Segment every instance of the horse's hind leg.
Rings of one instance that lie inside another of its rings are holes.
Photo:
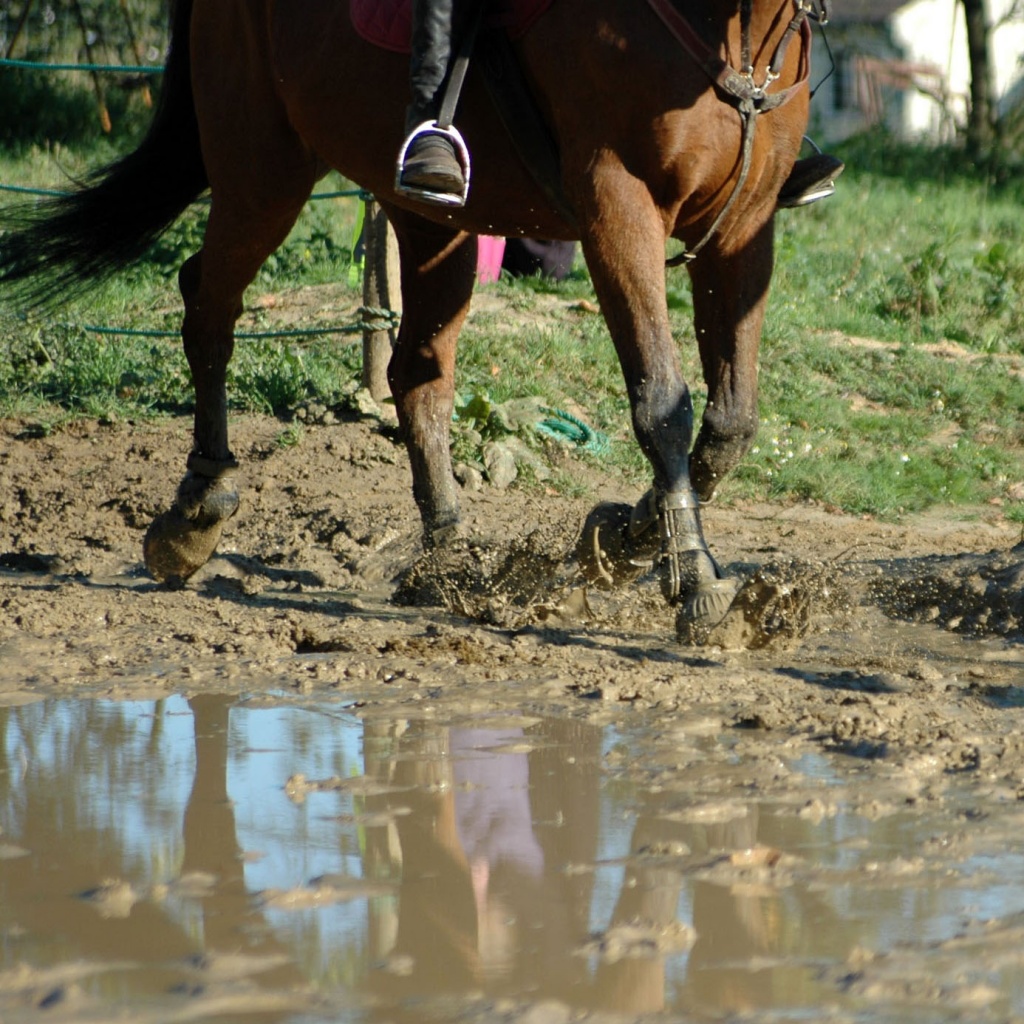
[[[193,447],[173,508],[155,521],[146,536],[146,564],[157,579],[185,579],[214,552],[224,520],[235,512],[238,501],[232,479],[235,463],[228,441],[226,375],[234,344],[234,324],[242,308],[243,294],[266,258],[281,244],[309,196],[315,180],[315,158],[296,131],[281,100],[266,24],[266,6],[239,0],[193,4],[189,42],[194,105],[204,164],[213,199],[201,252],[187,261],[178,278],[185,307],[182,336],[195,390]]]
[[[758,404],[757,357],[773,263],[772,224],[766,224],[739,251],[723,255],[710,246],[689,266],[693,288],[694,322],[708,398],[691,461],[691,479],[702,503],[710,501],[719,482],[738,464],[754,440],[759,425]]]
[[[182,336],[196,394],[192,450],[172,508],[156,518],[145,535],[144,551],[147,568],[157,580],[180,581],[188,578],[213,555],[224,523],[239,507],[233,479],[237,464],[231,452],[228,437],[226,376],[234,345],[234,325],[242,309],[242,295],[266,258],[281,244],[302,208],[312,186],[312,175],[298,177],[289,191],[262,202],[245,202],[238,193],[215,193],[202,249],[183,265],[178,280],[185,307]]]
[[[413,474],[413,491],[424,525],[424,543],[428,547],[446,540],[459,522],[458,489],[452,473],[449,445],[450,429],[454,400],[454,372],[457,337],[469,309],[475,277],[476,251],[475,237],[435,225],[404,211],[388,208],[400,246],[403,317],[388,371],[388,376]]]

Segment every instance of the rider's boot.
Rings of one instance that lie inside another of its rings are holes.
[[[833,194],[835,190],[835,180],[842,172],[845,166],[842,161],[831,155],[820,152],[806,158],[797,160],[781,190],[777,202],[777,208],[790,208],[804,206]]]
[[[439,95],[448,70],[452,49],[453,15],[454,0],[413,0],[412,53],[410,67],[412,102],[407,112],[406,127],[407,136],[414,133],[421,125],[435,121],[438,113]],[[451,139],[442,132],[425,131],[417,134],[408,142],[399,175],[399,184],[402,189],[456,195],[460,195],[465,189],[465,172]]]

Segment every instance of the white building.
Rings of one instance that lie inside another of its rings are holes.
[[[833,0],[832,20],[825,30],[835,61],[834,73],[820,85],[812,104],[813,132],[826,140],[836,140],[880,122],[904,138],[950,139],[966,122],[970,90],[970,74],[963,7],[957,0]],[[1024,12],[1011,18],[1014,0],[988,0],[994,97],[999,109],[1021,100],[1024,89]],[[821,37],[816,38],[812,84],[822,81],[831,64]]]

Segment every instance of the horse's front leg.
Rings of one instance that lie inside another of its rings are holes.
[[[735,591],[732,581],[724,580],[704,540],[697,496],[691,482],[689,452],[693,429],[693,410],[689,391],[681,373],[677,352],[668,321],[664,264],[665,225],[646,188],[628,175],[612,171],[593,175],[593,208],[584,219],[583,249],[622,368],[630,401],[634,433],[653,470],[653,491],[638,503],[627,529],[626,546],[641,546],[657,518],[657,558],[663,594],[670,603],[681,606],[680,618],[716,622],[727,610]]]
[[[720,481],[737,465],[753,443],[759,424],[757,359],[773,263],[772,222],[767,223],[754,233],[747,243],[726,255],[710,245],[689,267],[693,286],[694,322],[708,398],[691,460],[691,480],[702,503],[710,501]]]
[[[424,543],[429,549],[453,536],[459,523],[458,487],[453,476],[450,454],[450,427],[454,402],[454,376],[457,338],[469,309],[475,279],[476,237],[430,224],[407,213],[389,209],[400,245],[403,309],[402,322],[387,373],[411,465],[414,495],[424,527]]]

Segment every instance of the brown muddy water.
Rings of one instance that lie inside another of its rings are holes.
[[[0,709],[0,1020],[22,1021],[463,1021],[678,1020],[999,1022],[1024,1015],[1024,819],[1018,801],[989,799],[979,814],[976,788],[944,780],[941,798],[923,802],[880,782],[879,767],[696,718],[674,722],[670,731],[514,714],[386,714],[342,699],[205,695],[148,700],[59,699]],[[772,774],[772,799],[761,799],[751,778]]]

